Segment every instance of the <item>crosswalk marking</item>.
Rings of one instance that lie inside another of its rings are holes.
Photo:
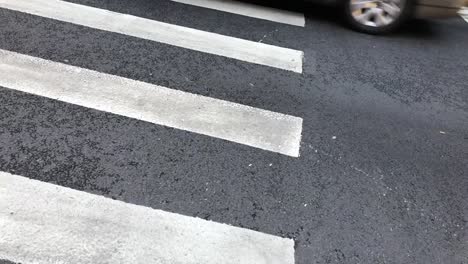
[[[162,125],[205,135],[291,156],[298,157],[302,130],[302,122],[301,118],[207,97],[193,94],[107,74],[16,53],[0,49],[0,86],[57,100]]]
[[[464,8],[462,8],[459,12],[460,16],[467,22],[468,22],[468,7]]]
[[[244,61],[291,71],[302,73],[302,64],[303,52],[299,51],[222,35],[189,28],[124,14],[58,0],[0,0],[0,7],[44,17],[80,25],[107,31],[114,32],[176,46]]]
[[[303,27],[305,26],[305,19],[303,14],[298,13],[290,11],[277,9],[269,7],[256,5],[244,2],[228,0],[171,0],[173,1],[191,5],[198,6],[221,11],[232,13],[240,15],[262,19],[271,21]]]
[[[173,263],[186,264],[193,263],[216,264],[294,264],[294,244],[292,240],[232,226],[130,204],[75,190],[6,173],[0,171],[0,258],[22,263],[157,263],[166,264]]]

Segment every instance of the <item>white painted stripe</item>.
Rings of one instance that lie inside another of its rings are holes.
[[[0,7],[49,18],[102,30],[119,33],[140,38],[212,54],[223,56],[239,60],[296,72],[301,73],[303,52],[296,50],[279,47],[203,31],[142,18],[134,16],[67,2],[59,0],[0,0]]]
[[[460,16],[467,22],[468,22],[468,8],[462,8],[459,12]]]
[[[0,86],[57,100],[162,125],[223,139],[234,142],[295,157],[299,157],[299,151],[302,128],[302,119],[297,117],[282,114],[216,99],[197,95],[120,77],[24,55],[0,49]]]
[[[235,1],[229,0],[171,0],[173,1],[196,6],[212,9],[245,16],[257,18],[265,20],[297,26],[304,27],[305,25],[305,19],[303,14],[285,10],[277,9],[269,7],[251,4],[246,2]]]
[[[191,264],[195,263],[212,264],[294,264],[294,242],[288,239],[218,223],[130,204],[75,190],[6,173],[0,171],[0,258],[25,264],[30,263],[132,263]]]

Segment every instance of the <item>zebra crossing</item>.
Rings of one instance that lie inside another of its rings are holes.
[[[6,173],[0,172],[0,201],[1,205],[0,238],[0,259],[5,258],[21,263],[104,263],[146,263],[157,260],[156,263],[202,263],[211,264],[258,263],[281,264],[294,262],[294,241],[249,230],[129,204],[98,196]]]
[[[305,25],[305,19],[303,14],[283,10],[279,10],[272,8],[250,4],[245,2],[241,2],[225,0],[173,0],[173,1],[186,4],[222,11],[266,20],[297,26],[304,27]]]
[[[164,212],[117,201],[4,172],[0,172],[0,230],[0,258],[22,263],[141,263],[265,263],[294,264],[294,241],[288,239],[190,217]],[[180,91],[175,87],[166,87],[103,73],[6,50],[0,50],[0,86],[5,88],[105,112],[221,139],[288,156],[293,159],[299,157],[302,129],[302,118],[227,101]],[[91,28],[157,42],[190,50],[224,57],[301,74],[303,55],[302,51],[231,37],[59,0],[0,0],[1,8]],[[295,26],[305,26],[303,15],[241,4],[236,14],[289,24]],[[190,4],[226,12],[240,5],[233,2],[197,1]]]
[[[192,94],[97,72],[6,51],[0,49],[0,71],[6,76],[0,80],[0,85],[12,89],[53,99],[158,124],[219,138],[291,156],[298,157],[302,127],[302,119],[300,118]]]
[[[467,22],[468,22],[468,7],[466,7],[459,11],[460,16]]]
[[[61,21],[141,38],[216,55],[223,56],[239,60],[296,72],[302,74],[302,61],[303,53],[299,51],[221,35],[160,22],[86,6],[66,2],[59,0],[20,0],[16,1],[0,0],[0,7]]]

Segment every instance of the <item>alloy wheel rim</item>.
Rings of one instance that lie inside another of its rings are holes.
[[[391,24],[401,16],[402,10],[406,0],[351,0],[351,10],[352,16],[355,21],[363,25],[374,27],[383,27]]]

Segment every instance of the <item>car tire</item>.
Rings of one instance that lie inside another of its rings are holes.
[[[395,30],[399,27],[412,15],[414,6],[414,0],[377,0],[373,1],[369,0],[343,0],[342,3],[343,4],[342,9],[347,23],[354,29],[361,32],[371,34],[384,34],[389,33]]]

